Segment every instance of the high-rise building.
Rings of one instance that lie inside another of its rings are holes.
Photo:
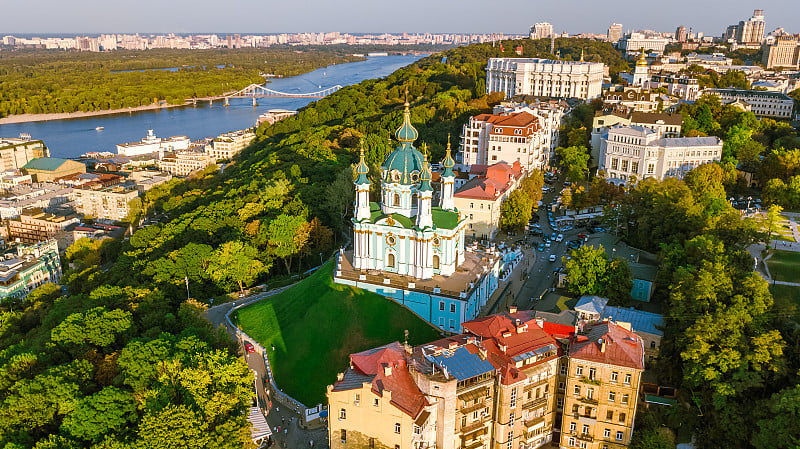
[[[681,25],[681,26],[677,27],[675,35],[675,40],[680,43],[687,42],[688,38],[688,33],[686,27]]]
[[[800,65],[800,43],[797,36],[777,36],[773,45],[763,45],[763,57],[762,62],[768,70],[777,67],[797,69]]]
[[[763,40],[765,29],[765,22],[764,11],[760,9],[755,9],[753,16],[746,21],[741,21],[736,25],[732,25],[728,26],[723,37],[726,40],[733,40],[741,44],[758,44]]]
[[[607,40],[612,43],[617,43],[622,36],[622,25],[617,23],[613,23],[608,29],[607,36]]]
[[[490,58],[487,67],[487,76],[486,85],[487,93],[494,92],[504,92],[507,99],[517,95],[531,95],[540,97],[577,98],[588,100],[599,97],[601,93],[604,69],[604,64],[584,61],[567,61],[532,58]]]
[[[549,23],[543,22],[541,23],[537,23],[530,28],[530,39],[538,39],[549,38],[554,35],[553,26]]]

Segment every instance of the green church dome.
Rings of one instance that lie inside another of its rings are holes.
[[[400,145],[388,155],[382,166],[385,174],[384,181],[391,183],[396,183],[408,185],[415,184],[419,181],[419,175],[422,171],[424,166],[423,156],[413,145],[414,140],[418,138],[418,132],[411,124],[410,117],[409,104],[406,102],[405,107],[403,123],[396,133],[396,137],[400,141]]]

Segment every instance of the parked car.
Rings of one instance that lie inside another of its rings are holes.
[[[551,262],[555,262],[556,260],[556,256],[555,254],[551,254],[549,258],[550,263]]]
[[[556,241],[556,235],[554,232],[552,235],[551,233],[550,240],[552,241]]]
[[[249,353],[254,353],[255,351],[255,349],[253,345],[249,342],[245,342],[244,346],[245,350]]]
[[[573,229],[573,226],[569,225],[568,225],[564,227],[560,230],[564,231],[568,231]]]
[[[550,248],[551,247],[551,243],[548,239],[545,243],[546,248]]]
[[[579,237],[579,238],[584,240],[588,239],[588,235],[584,233],[580,233],[576,236]]]
[[[563,234],[558,234],[556,238],[557,243],[558,242],[562,242],[564,238]]]
[[[543,252],[545,248],[545,245],[543,244],[539,244],[538,249],[538,251]]]

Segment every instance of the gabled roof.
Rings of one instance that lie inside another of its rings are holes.
[[[70,161],[69,160],[60,158],[44,157],[40,158],[37,158],[30,161],[21,168],[28,169],[48,171],[54,171],[58,170],[61,166]]]
[[[597,315],[602,314],[605,307],[608,302],[608,299],[593,295],[587,295],[581,297],[578,302],[574,307],[575,310],[578,311]]]
[[[605,321],[592,325],[586,325],[585,334],[573,336],[569,352],[569,357],[590,361],[644,370],[644,350],[641,338],[633,332],[613,322]]]
[[[345,377],[334,385],[334,390],[339,391],[346,388],[341,388],[345,381],[354,388],[360,388],[358,381],[371,383],[373,392],[379,396],[384,396],[385,391],[391,392],[391,404],[415,419],[427,404],[425,397],[419,389],[408,371],[404,348],[398,341],[389,344],[350,355],[352,371],[349,376],[345,372]]]
[[[471,166],[471,173],[481,173],[482,175],[472,179],[459,188],[454,195],[455,197],[464,198],[495,200],[510,188],[510,181],[519,178],[523,172],[521,166],[518,161],[511,165],[501,162],[488,166]]]
[[[653,113],[639,112],[633,112],[631,116],[631,123],[660,124],[659,122],[668,125],[681,126],[683,122],[683,117],[679,114]]]

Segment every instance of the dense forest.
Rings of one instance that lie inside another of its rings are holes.
[[[145,51],[86,52],[47,50],[25,50],[0,52],[0,117],[17,114],[89,111],[135,107],[161,102],[182,105],[187,98],[209,96],[240,89],[250,84],[265,82],[264,74],[290,76],[303,73],[332,64],[362,60],[340,49],[321,47],[294,49],[279,47],[260,49],[242,49],[182,50],[156,49]]]
[[[198,315],[215,296],[260,282],[272,282],[307,269],[344,242],[353,199],[352,168],[360,142],[364,143],[373,178],[380,162],[394,144],[390,137],[402,119],[403,91],[408,88],[412,119],[435,162],[441,158],[448,134],[456,137],[468,115],[489,111],[502,95],[484,96],[485,62],[489,56],[514,56],[514,46],[522,44],[525,56],[548,56],[549,42],[524,40],[466,46],[427,57],[384,78],[349,86],[302,109],[296,116],[258,129],[258,138],[222,173],[209,170],[153,188],[144,195],[136,213],[166,217],[158,224],[140,229],[128,240],[97,243],[82,239],[66,252],[65,294],[55,285],[40,286],[25,302],[5,303],[0,314],[0,448],[244,448],[249,435],[243,412],[250,401],[252,377],[225,332],[213,329]],[[726,447],[786,447],[799,433],[797,408],[800,336],[789,305],[774,302],[764,281],[753,273],[741,247],[762,236],[728,207],[725,196],[739,185],[728,176],[730,165],[710,165],[682,181],[644,181],[628,192],[611,189],[600,179],[592,183],[586,200],[618,203],[622,235],[629,243],[659,252],[664,262],[656,298],[670,317],[658,367],[664,382],[682,387],[679,405],[665,414],[644,410],[637,424],[635,448],[672,447],[663,438],[663,426],[697,435],[698,447],[715,447],[723,440]],[[771,152],[797,136],[779,124],[762,128],[743,115],[705,100],[686,112],[688,133],[728,134],[747,126],[751,137]],[[574,39],[556,40],[562,57],[601,60],[619,69],[628,65],[608,44]],[[578,148],[588,145],[586,127],[595,106],[585,104],[567,122],[562,144]],[[744,153],[738,144],[725,149],[732,159],[742,162]],[[185,300],[187,279],[193,300]]]

